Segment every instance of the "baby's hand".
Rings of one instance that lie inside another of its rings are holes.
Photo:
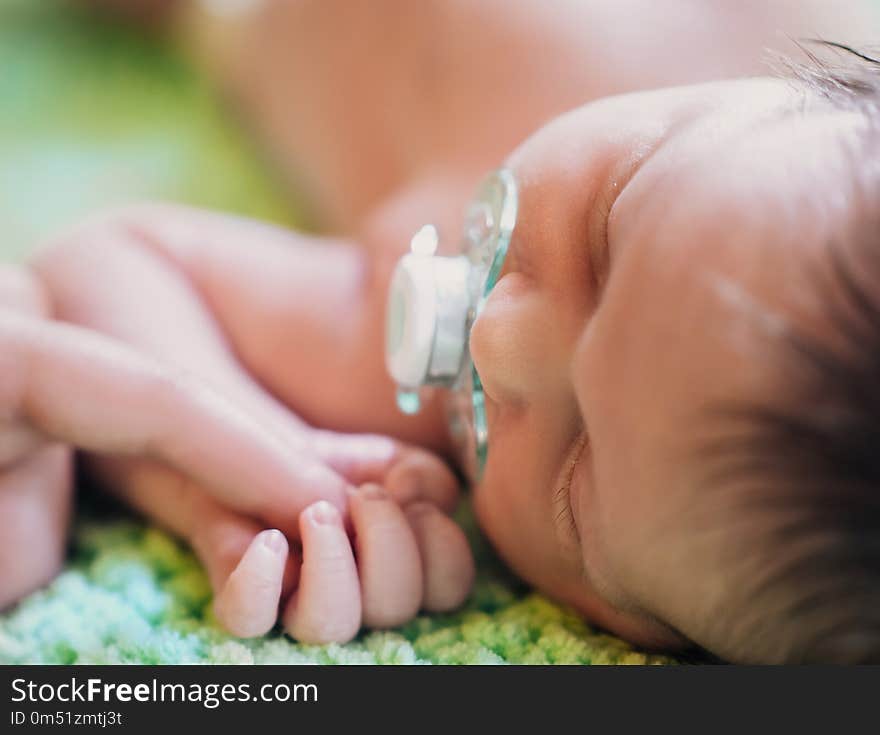
[[[303,498],[315,496],[315,487],[301,485],[294,475],[277,491],[289,494],[285,505],[302,508],[294,528],[266,530],[266,521],[232,508],[218,496],[219,478],[199,480],[194,475],[151,458],[93,455],[88,459],[112,492],[162,526],[189,542],[207,571],[214,593],[216,619],[230,632],[241,637],[261,636],[273,628],[280,614],[286,631],[306,643],[344,642],[354,636],[361,626],[386,627],[403,624],[421,609],[436,612],[452,610],[464,601],[474,581],[474,562],[462,529],[447,514],[456,506],[457,494],[439,460],[424,451],[381,436],[336,434],[328,431],[303,429],[303,448],[296,455],[347,480],[344,502],[320,500],[303,505]],[[202,444],[204,461],[209,462],[224,450],[214,444]],[[261,466],[239,466],[238,477],[260,477]],[[276,515],[285,519],[288,514],[283,506]],[[424,481],[432,476],[433,482],[426,492]],[[272,510],[267,508],[261,518],[271,518]]]
[[[339,515],[330,504],[320,503],[309,508],[300,518],[304,558],[299,586],[284,614],[285,627],[295,637],[302,640],[347,640],[363,625],[382,628],[401,624],[414,616],[419,609],[442,611],[453,609],[461,603],[469,591],[474,577],[473,561],[466,540],[457,526],[431,504],[420,502],[401,508],[379,485],[365,485],[350,493],[350,507],[354,536],[352,544],[344,533]]]
[[[316,492],[292,475],[278,491],[289,494],[276,516],[287,518],[286,506],[301,508],[293,528],[266,530],[266,521],[235,509],[217,495],[218,481],[202,483],[188,474],[151,459],[91,455],[90,462],[111,490],[157,523],[189,542],[207,571],[214,593],[214,608],[218,621],[230,632],[241,637],[261,636],[273,628],[280,615],[286,631],[306,643],[344,642],[354,636],[361,626],[386,627],[403,624],[421,609],[437,612],[452,610],[463,602],[474,581],[474,562],[462,529],[446,514],[456,506],[457,494],[448,469],[429,453],[385,437],[370,435],[349,435],[305,428],[300,430],[301,447],[296,456],[347,480],[344,501],[302,501]],[[240,466],[240,475],[260,476],[261,466]],[[214,444],[202,446],[213,457],[223,451]],[[272,509],[268,506],[261,518],[272,518]]]
[[[422,502],[402,507],[378,485],[368,484],[350,492],[351,539],[338,510],[324,500],[314,504],[301,513],[299,524],[302,547],[289,554],[288,540],[276,530],[257,534],[215,599],[215,612],[226,627],[240,636],[260,635],[273,626],[285,588],[296,588],[283,608],[282,619],[286,631],[300,641],[311,643],[346,642],[363,626],[383,628],[399,625],[411,619],[419,610],[444,611],[459,606],[469,591],[475,574],[469,547],[459,527],[431,504]]]

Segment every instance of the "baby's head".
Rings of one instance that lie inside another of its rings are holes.
[[[807,69],[795,80],[746,80],[632,95],[600,101],[557,119],[526,142],[508,161],[520,186],[520,213],[503,272],[471,333],[471,351],[487,395],[490,445],[484,479],[473,496],[477,517],[501,556],[525,579],[632,641],[664,647],[695,643],[725,658],[741,661],[880,661],[880,125],[880,66],[868,62],[844,76]]]

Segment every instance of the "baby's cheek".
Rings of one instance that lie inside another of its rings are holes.
[[[488,470],[486,476],[474,490],[472,498],[472,506],[478,526],[504,564],[518,577],[532,584],[540,584],[542,580],[536,569],[541,547],[528,526],[518,522],[521,513],[529,510],[528,499],[521,496],[518,485],[511,480],[511,476],[519,473],[492,473]],[[498,451],[496,446],[494,459],[500,466],[517,465],[516,458],[510,456],[510,452]]]

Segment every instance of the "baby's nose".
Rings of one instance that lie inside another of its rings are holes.
[[[505,275],[495,286],[473,326],[470,337],[470,352],[487,396],[496,404],[514,406],[531,402],[552,386],[560,372],[556,367],[558,352],[552,319],[548,320],[546,305],[541,295],[526,276],[516,272]]]

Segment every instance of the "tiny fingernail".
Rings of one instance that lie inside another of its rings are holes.
[[[285,537],[281,532],[275,529],[273,529],[262,532],[262,542],[264,546],[274,553],[279,553],[284,549],[285,543]]]
[[[349,491],[351,495],[357,497],[367,500],[373,500],[386,499],[388,496],[384,489],[380,485],[373,483],[367,483]]]
[[[329,525],[337,523],[340,517],[336,508],[330,503],[326,501],[319,501],[308,508],[308,512],[311,520],[315,523],[321,525]]]

